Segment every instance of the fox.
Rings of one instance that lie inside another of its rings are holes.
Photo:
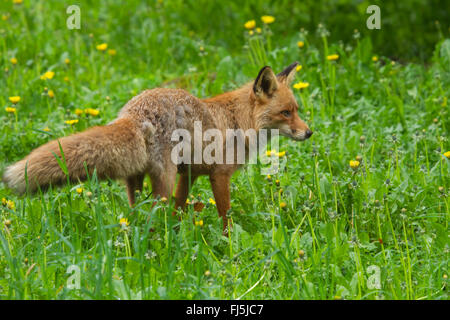
[[[253,129],[257,132],[262,129],[278,129],[281,135],[297,141],[309,139],[313,133],[308,126],[299,116],[299,107],[292,91],[291,84],[295,76],[298,62],[294,62],[276,76],[270,66],[264,66],[259,72],[256,78],[237,89],[207,98],[197,98],[183,89],[161,88],[147,89],[131,99],[120,110],[116,119],[104,126],[95,126],[84,131],[51,141],[35,149],[23,159],[7,167],[4,173],[3,179],[7,186],[20,194],[63,184],[67,182],[85,181],[95,171],[99,180],[118,179],[125,181],[129,205],[133,207],[136,201],[135,195],[136,191],[142,191],[145,175],[150,177],[153,197],[174,199],[175,207],[183,211],[191,188],[197,178],[206,174],[209,178],[218,213],[222,219],[224,233],[228,227],[227,213],[230,209],[230,178],[243,165],[236,163],[197,163],[189,164],[183,163],[175,164],[170,154],[176,143],[171,137],[174,130],[183,129],[193,134],[195,121],[200,121],[203,129],[217,129],[223,133],[229,128],[246,130]],[[61,169],[61,160],[65,161],[66,170]],[[174,197],[173,194],[178,174],[179,176]]]

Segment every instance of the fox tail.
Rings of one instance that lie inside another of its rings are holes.
[[[33,192],[39,187],[45,188],[51,185],[60,185],[66,182],[68,176],[70,181],[81,181],[86,180],[87,174],[91,175],[96,168],[98,179],[113,178],[111,179],[124,178],[144,172],[147,160],[145,134],[131,119],[121,118],[108,125],[94,127],[83,132],[48,142],[32,151],[28,156],[6,168],[3,179],[9,187],[23,194],[28,190]],[[85,164],[88,169],[86,173]]]

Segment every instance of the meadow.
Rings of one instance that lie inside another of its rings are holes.
[[[0,299],[448,299],[450,150],[449,142],[450,52],[450,30],[441,31],[427,62],[413,62],[384,55],[372,43],[371,38],[354,29],[347,41],[335,41],[325,22],[310,30],[290,27],[290,21],[275,6],[230,3],[232,14],[221,17],[213,2],[156,1],[146,5],[137,1],[95,3],[80,0],[81,30],[66,28],[68,2],[60,1],[11,1],[0,3],[0,172],[45,142],[112,121],[126,101],[149,87],[182,88],[201,98],[232,90],[255,78],[260,68],[269,64],[277,73],[296,60],[301,64],[292,88],[300,107],[300,117],[308,123],[315,135],[301,144],[281,137],[279,149],[267,151],[282,160],[283,170],[271,176],[261,174],[262,164],[250,165],[232,176],[230,219],[234,226],[228,238],[223,233],[208,179],[202,176],[195,184],[181,221],[172,216],[171,202],[158,199],[154,207],[149,178],[133,209],[128,204],[125,187],[121,181],[98,181],[95,175],[85,182],[19,196],[0,182]]]

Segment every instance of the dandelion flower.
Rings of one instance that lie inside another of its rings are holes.
[[[14,103],[12,104],[17,104],[21,99],[21,97],[19,96],[11,96],[13,97],[9,97],[10,102]]]
[[[112,56],[116,55],[117,51],[114,49],[110,49],[109,51],[108,49],[108,54]]]
[[[81,188],[77,188],[76,191],[78,194],[79,194],[83,193],[83,188],[79,187]]]
[[[300,90],[308,87],[309,85],[309,83],[307,82],[299,82],[295,84],[294,83],[293,87],[298,90]]]
[[[337,54],[331,54],[333,55],[328,55],[327,58],[327,60],[331,61],[335,61],[335,60],[339,59],[339,55]]]
[[[22,4],[23,2],[23,0],[13,0],[13,4]]]
[[[40,78],[42,80],[52,79],[54,77],[55,73],[52,71],[48,71],[44,73]]]
[[[7,203],[7,199],[3,197],[1,200],[3,206],[5,206]]]
[[[12,200],[8,200],[6,204],[7,208],[11,210],[15,210],[15,204]]]
[[[280,208],[284,209],[284,207],[285,209],[287,205],[286,202],[281,202],[280,204]]]
[[[249,30],[248,32],[251,37],[254,33],[254,31],[253,30]]]
[[[299,41],[298,40],[297,45],[299,48],[303,48],[305,44],[304,41]]]
[[[378,61],[378,57],[377,56],[373,56],[372,59],[373,63],[374,62]]]
[[[349,164],[352,169],[357,169],[359,167],[360,163],[359,161],[355,160],[350,160]]]
[[[251,29],[255,28],[256,24],[255,20],[250,20],[248,21],[244,24],[245,29],[246,28],[247,29]]]
[[[13,65],[17,64],[18,60],[14,57],[10,59],[10,61]]]
[[[167,202],[167,198],[165,197],[163,197],[159,200],[161,200],[161,202]]]
[[[448,151],[444,153],[444,156],[449,159],[450,159],[450,151]]]
[[[66,58],[64,61],[65,64],[70,64],[70,62],[71,62],[69,58]]]
[[[190,204],[190,201],[188,197],[186,200],[186,204]]]
[[[285,156],[286,152],[287,151],[281,151],[283,152],[278,152],[277,156],[278,154],[278,157],[282,157]]]
[[[62,79],[66,82],[70,81],[69,80],[69,77],[66,76]]]
[[[46,127],[42,130],[47,132],[51,131],[48,127]]]
[[[122,218],[119,220],[119,224],[123,227],[125,227],[129,225],[129,222],[127,218]]]
[[[214,199],[210,198],[209,198],[208,202],[213,205],[216,205],[216,203]]]
[[[84,110],[86,114],[88,114],[92,116],[97,116],[99,114],[99,110],[90,108],[88,108]]]
[[[2,15],[2,20],[5,21],[9,19],[9,15],[4,15],[6,14]]]
[[[106,50],[108,46],[107,43],[103,43],[98,45],[97,44],[96,49],[100,51],[104,51]]]
[[[262,29],[259,27],[258,26],[255,30],[257,34],[258,32],[258,34],[262,33]]]
[[[5,108],[6,112],[11,113],[15,113],[16,112],[16,108],[12,107],[7,107]]]
[[[198,226],[202,227],[203,225],[203,220],[198,220],[200,221],[196,221],[195,224],[197,226]]]
[[[297,64],[296,69],[297,72],[301,70],[302,69],[302,65],[298,65]]]
[[[48,92],[48,96],[51,98],[54,98],[55,95],[53,90],[49,90]]]
[[[76,108],[74,112],[77,116],[79,116],[83,114],[84,112],[82,109]]]
[[[262,22],[266,24],[270,24],[274,22],[275,20],[275,18],[273,16],[265,15],[261,17]]]
[[[72,120],[66,120],[65,123],[71,125],[78,123],[79,120],[78,119],[74,119]]]

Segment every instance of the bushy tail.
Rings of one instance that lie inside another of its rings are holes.
[[[35,149],[26,157],[6,169],[3,179],[9,187],[20,193],[26,192],[27,187],[26,176],[28,181],[28,191],[35,191],[39,186],[44,188],[50,185],[59,185],[67,181],[67,177],[61,166],[66,166],[70,181],[85,180],[87,175],[84,164],[86,164],[90,175],[96,168],[99,179],[110,178],[124,178],[144,172],[147,161],[146,149],[144,136],[141,130],[137,128],[134,122],[128,119],[118,119],[114,123],[104,126],[94,127],[83,132],[49,142]],[[56,157],[60,158],[59,162]],[[61,155],[61,147],[63,151]]]

